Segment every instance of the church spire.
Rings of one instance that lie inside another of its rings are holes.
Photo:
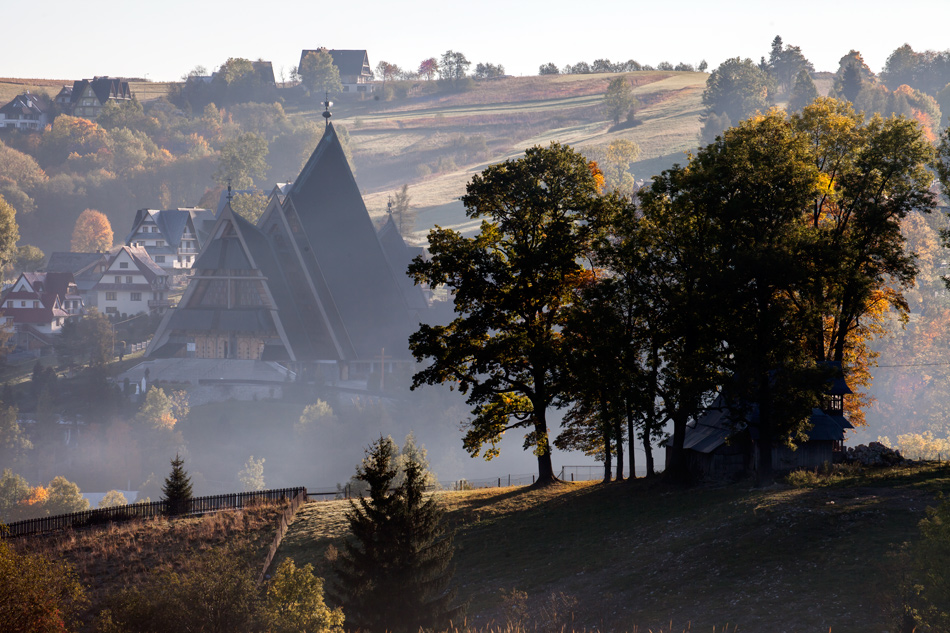
[[[329,101],[328,92],[325,92],[325,101],[321,103],[325,106],[325,111],[321,114],[325,119],[326,124],[328,127],[329,120],[332,115],[329,109],[334,104]]]

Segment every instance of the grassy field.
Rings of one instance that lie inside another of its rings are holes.
[[[526,148],[556,141],[573,145],[582,151],[623,137],[641,146],[641,158],[631,168],[637,178],[647,178],[685,158],[685,152],[695,148],[700,127],[701,96],[707,76],[703,73],[640,72],[627,74],[641,105],[637,113],[638,125],[613,131],[601,105],[608,82],[617,76],[608,74],[505,78],[501,80],[476,82],[474,90],[458,93],[426,92],[387,102],[369,100],[340,102],[333,120],[348,129],[357,178],[371,215],[382,216],[389,196],[404,183],[409,185],[413,204],[418,210],[420,235],[435,224],[471,231],[476,225],[465,220],[459,198],[471,176],[493,163],[519,156]],[[288,109],[290,115],[320,121],[319,112]]]
[[[739,631],[860,633],[885,630],[882,611],[894,572],[888,557],[901,543],[914,539],[926,506],[935,504],[935,494],[950,489],[950,464],[928,464],[854,473],[835,479],[823,479],[803,488],[780,483],[765,489],[752,489],[749,483],[684,489],[644,480],[606,486],[594,483],[565,484],[545,489],[509,488],[437,493],[456,532],[455,582],[461,599],[468,604],[468,624],[481,629],[509,624],[514,602],[525,630],[550,630],[543,608],[558,605],[570,631]],[[187,568],[188,553],[229,545],[262,552],[273,536],[277,510],[263,508],[178,521],[155,520],[16,542],[18,547],[43,551],[74,564],[92,597],[91,614],[108,593],[138,582],[158,568]],[[346,500],[306,503],[294,520],[273,564],[289,556],[299,565],[313,563],[317,574],[332,580],[332,560],[347,534]]]
[[[36,79],[0,78],[0,105],[4,105],[13,99],[16,95],[24,93],[28,91],[37,94],[46,93],[53,99],[63,86],[72,86],[74,80]]]
[[[456,576],[461,598],[469,603],[469,621],[479,625],[505,622],[506,591],[526,591],[529,608],[535,611],[559,593],[578,600],[573,619],[576,630],[656,631],[673,623],[672,630],[721,631],[728,624],[740,631],[856,633],[882,629],[881,597],[887,593],[887,553],[916,534],[916,525],[936,492],[950,488],[950,466],[932,465],[851,478],[811,489],[779,485],[759,491],[742,484],[715,488],[671,489],[644,481],[621,485],[571,484],[545,490],[521,488],[439,493],[457,533]],[[277,555],[312,563],[324,575],[331,574],[328,562],[346,532],[345,501],[310,503],[300,512]]]

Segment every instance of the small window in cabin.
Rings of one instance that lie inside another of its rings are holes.
[[[141,301],[142,299],[142,293],[138,292],[132,292],[130,297],[131,301]]]
[[[122,283],[121,279],[122,280],[121,276],[115,276],[114,280],[115,284],[120,284]]]
[[[106,300],[109,301],[116,301],[117,299],[117,293],[113,291],[109,291],[111,292],[106,292]]]
[[[26,307],[26,301],[21,301],[21,307]]]
[[[131,276],[126,276],[125,279],[127,284],[129,284],[133,283],[133,277]]]
[[[123,269],[128,268],[128,262],[120,262],[119,267]]]
[[[35,308],[39,308],[39,302],[37,301],[33,301],[32,303],[32,307]]]

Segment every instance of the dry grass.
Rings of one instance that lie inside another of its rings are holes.
[[[157,570],[168,568],[186,569],[193,553],[226,545],[238,549],[248,548],[259,553],[261,562],[274,537],[282,505],[262,505],[258,507],[174,520],[158,519],[111,524],[103,528],[56,533],[48,536],[14,541],[15,547],[46,554],[57,560],[65,560],[74,566],[91,599],[90,613],[95,614],[103,598],[127,587],[136,585]]]
[[[607,486],[590,483],[568,484],[547,489],[513,488],[438,493],[457,532],[456,579],[461,598],[469,603],[469,621],[460,631],[546,631],[541,615],[556,595],[576,599],[566,631],[604,630],[674,633],[680,631],[814,631],[844,633],[880,630],[880,597],[887,588],[886,555],[894,546],[914,536],[917,522],[936,491],[950,489],[950,466],[933,464],[846,474],[816,489],[781,486],[752,490],[749,483],[710,488],[676,489],[645,481]],[[296,518],[277,556],[313,563],[321,575],[331,575],[330,559],[346,533],[345,501],[308,504]],[[512,622],[509,597],[513,591],[525,593],[525,617]]]
[[[414,206],[419,210],[419,238],[434,224],[471,232],[478,224],[465,220],[462,205],[457,202],[471,176],[493,163],[520,156],[525,148],[555,141],[570,144],[582,149],[624,137],[641,145],[641,161],[632,167],[637,177],[649,177],[676,161],[683,162],[686,152],[695,147],[700,127],[701,97],[707,75],[700,73],[642,72],[628,74],[641,105],[638,115],[639,126],[612,131],[601,106],[608,81],[617,75],[578,75],[516,78],[477,82],[474,91],[460,93],[436,94],[383,103],[370,101],[347,104],[334,118],[349,129],[357,175],[371,215],[382,216],[388,196],[404,183],[408,183]],[[483,138],[488,152],[470,157],[459,155],[451,141],[458,136]],[[455,166],[444,169],[445,158],[450,157]],[[295,115],[313,117],[318,114],[310,112]]]

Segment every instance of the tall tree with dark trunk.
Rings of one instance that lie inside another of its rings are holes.
[[[506,430],[528,428],[524,446],[537,456],[540,485],[556,481],[551,459],[547,411],[564,392],[566,352],[559,326],[583,269],[580,259],[589,253],[589,218],[620,198],[600,195],[598,176],[580,153],[556,143],[547,148],[533,147],[522,158],[494,165],[472,179],[463,200],[469,218],[484,218],[479,233],[470,239],[453,230],[438,228],[429,233],[430,260],[415,259],[409,271],[418,283],[448,286],[453,292],[456,317],[449,325],[423,325],[409,340],[415,358],[429,365],[414,376],[413,389],[423,384],[456,383],[474,409],[463,444],[473,456],[484,451],[489,459],[497,454],[499,441]]]

